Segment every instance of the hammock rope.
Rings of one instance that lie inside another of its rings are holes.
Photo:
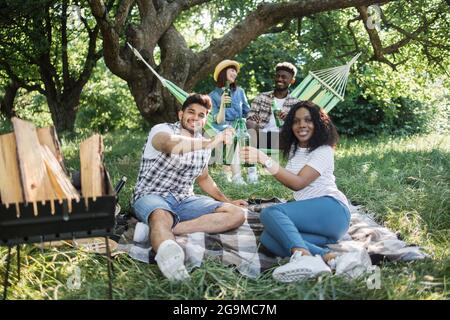
[[[344,97],[347,83],[351,67],[362,53],[359,53],[351,59],[347,64],[341,66],[318,70],[309,72],[307,76],[291,93],[292,96],[300,100],[309,100],[322,107],[327,114],[335,105],[341,101],[344,101]]]

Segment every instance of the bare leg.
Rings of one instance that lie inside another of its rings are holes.
[[[157,209],[150,215],[149,222],[150,227],[151,225],[150,239],[153,250],[157,251],[161,243],[168,239],[175,240],[173,233],[172,234],[173,217],[171,213],[167,211],[161,209]]]
[[[216,209],[214,213],[204,215],[195,219],[178,223],[173,230],[173,234],[178,235],[197,232],[218,233],[230,230],[238,227],[244,223],[245,219],[244,211],[240,208],[231,204],[226,204]]]

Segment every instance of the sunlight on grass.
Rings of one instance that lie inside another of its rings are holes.
[[[363,139],[342,139],[336,153],[336,174],[338,186],[354,204],[359,204],[374,214],[377,221],[397,232],[409,243],[421,245],[432,259],[412,262],[386,263],[381,267],[382,286],[380,290],[369,290],[365,278],[350,280],[334,276],[287,285],[274,282],[269,271],[255,280],[243,277],[232,267],[225,267],[218,262],[210,259],[200,268],[191,273],[191,281],[181,284],[174,284],[163,278],[157,267],[137,262],[124,255],[116,256],[114,263],[114,298],[119,299],[449,299],[450,249],[450,137],[441,135],[422,136],[398,138],[382,137],[375,140]],[[42,250],[34,246],[22,246],[22,270],[19,282],[13,258],[9,299],[107,299],[107,276],[106,261],[104,257],[65,247]],[[105,136],[105,162],[114,184],[124,175],[128,177],[128,182],[118,198],[123,210],[129,210],[129,201],[137,175],[142,150],[147,134],[143,132],[119,132]],[[275,196],[286,199],[292,199],[292,192],[274,180],[271,176],[263,175],[257,185],[237,188],[223,181],[220,166],[210,166],[210,173],[226,195],[235,198],[271,198]],[[81,138],[63,137],[62,145],[67,167],[71,170],[79,170],[78,149]],[[80,270],[81,285],[79,289],[69,289],[67,283],[77,266]],[[0,273],[5,271],[7,249],[0,247]]]

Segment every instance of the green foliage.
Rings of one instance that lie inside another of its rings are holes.
[[[128,89],[126,82],[112,74],[106,67],[103,59],[97,63],[98,65],[90,80],[84,88],[82,95],[75,125],[78,132],[85,132],[94,131],[104,133],[112,130],[135,129],[140,128],[144,125],[143,120]]]
[[[375,100],[371,97],[365,98],[359,88],[346,95],[345,101],[339,103],[330,113],[331,116],[338,129],[339,133],[350,136],[367,135],[374,136],[379,135],[381,131],[386,134],[401,135],[408,135],[422,133],[427,133],[433,130],[436,132],[444,132],[447,130],[444,125],[445,115],[445,106],[435,102],[414,100],[408,97],[399,97],[391,99],[391,102],[383,102]],[[354,86],[354,80],[349,84],[350,88]]]
[[[259,92],[272,90],[275,64],[281,61],[292,61],[299,69],[296,85],[307,75],[308,71],[332,67],[344,64],[359,50],[362,55],[351,71],[345,100],[330,111],[342,134],[353,135],[377,135],[381,133],[410,134],[435,130],[442,132],[449,129],[448,73],[450,60],[446,48],[450,47],[448,7],[444,1],[437,0],[423,1],[392,1],[381,7],[388,22],[382,22],[379,34],[384,48],[402,39],[404,35],[392,28],[389,24],[400,26],[407,32],[413,33],[423,22],[425,18],[429,21],[428,29],[393,55],[386,55],[397,66],[396,70],[383,63],[371,61],[373,51],[362,21],[347,22],[358,15],[355,8],[321,13],[291,21],[287,24],[280,23],[277,27],[284,27],[282,32],[262,35],[251,43],[246,49],[234,57],[223,57],[237,59],[242,65],[238,80],[251,101]],[[9,41],[0,41],[1,60],[7,58],[15,73],[28,80],[30,85],[38,83],[39,75],[37,68],[29,64],[24,54],[40,54],[48,48],[46,37],[42,37],[42,11],[36,9],[49,5],[52,19],[58,19],[62,6],[53,0],[26,1],[5,1],[12,12],[0,12],[0,35]],[[124,82],[105,71],[105,67],[102,61],[83,92],[76,124],[77,132],[97,131],[105,132],[117,129],[135,129],[143,126],[143,121]],[[228,0],[224,1],[212,1],[183,12],[177,19],[175,25],[185,38],[190,48],[197,52],[207,48],[214,39],[220,38],[260,4],[261,0]],[[70,72],[74,77],[79,75],[87,46],[87,34],[72,10],[69,19],[69,60]],[[29,95],[22,91],[15,107],[20,115],[44,125],[52,122],[45,102],[40,95]],[[61,83],[61,48],[55,40],[51,48],[52,61],[56,61],[58,79]],[[194,91],[205,93],[210,92],[214,86],[211,74],[195,86]],[[84,0],[79,3],[91,28],[95,23]],[[131,24],[141,20],[135,5],[126,21]],[[5,85],[9,77],[0,66],[0,86]],[[117,1],[109,11],[111,18],[119,7]],[[60,29],[54,28],[54,39],[60,38]],[[154,54],[160,62],[159,52],[157,47]],[[17,48],[21,49],[22,54],[17,54]],[[418,44],[417,39],[428,46]],[[0,126],[6,127],[5,119]]]
[[[431,48],[427,51],[420,45],[414,42],[404,47],[394,56],[388,56],[395,63],[403,62],[395,71],[386,64],[371,61],[372,49],[367,39],[367,34],[361,21],[352,22],[347,27],[347,21],[355,17],[356,11],[354,8],[323,13],[290,22],[283,32],[263,35],[256,39],[242,52],[233,58],[243,64],[238,79],[239,85],[243,87],[251,101],[259,92],[271,90],[273,86],[274,65],[282,61],[291,61],[300,69],[294,87],[299,84],[309,71],[343,65],[359,50],[362,55],[350,72],[349,81],[344,102],[339,103],[330,113],[338,126],[340,133],[348,135],[377,135],[381,133],[396,134],[411,134],[428,132],[435,130],[442,132],[448,131],[449,103],[448,65],[449,60],[447,55],[437,48]],[[445,24],[442,15],[447,9],[442,1],[404,3],[400,1],[382,7],[389,21],[411,31],[423,22],[419,17],[428,12],[428,20],[431,14],[436,16],[428,33],[437,39],[445,46],[449,38],[444,36]],[[380,34],[384,47],[399,40],[404,36],[383,24]],[[194,88],[200,92],[209,92],[213,87],[212,75],[207,77]],[[237,3],[231,1],[231,6],[222,12],[234,21]],[[404,15],[400,14],[403,6],[408,14],[408,23],[404,23]],[[442,57],[430,61],[430,55]],[[224,26],[220,35],[226,31]],[[212,24],[219,23],[212,20]]]

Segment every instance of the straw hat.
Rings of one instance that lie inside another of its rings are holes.
[[[236,68],[237,72],[241,71],[240,70],[240,66],[238,62],[233,60],[222,60],[216,67],[214,73],[214,80],[217,82],[220,72],[228,67],[233,66]]]

